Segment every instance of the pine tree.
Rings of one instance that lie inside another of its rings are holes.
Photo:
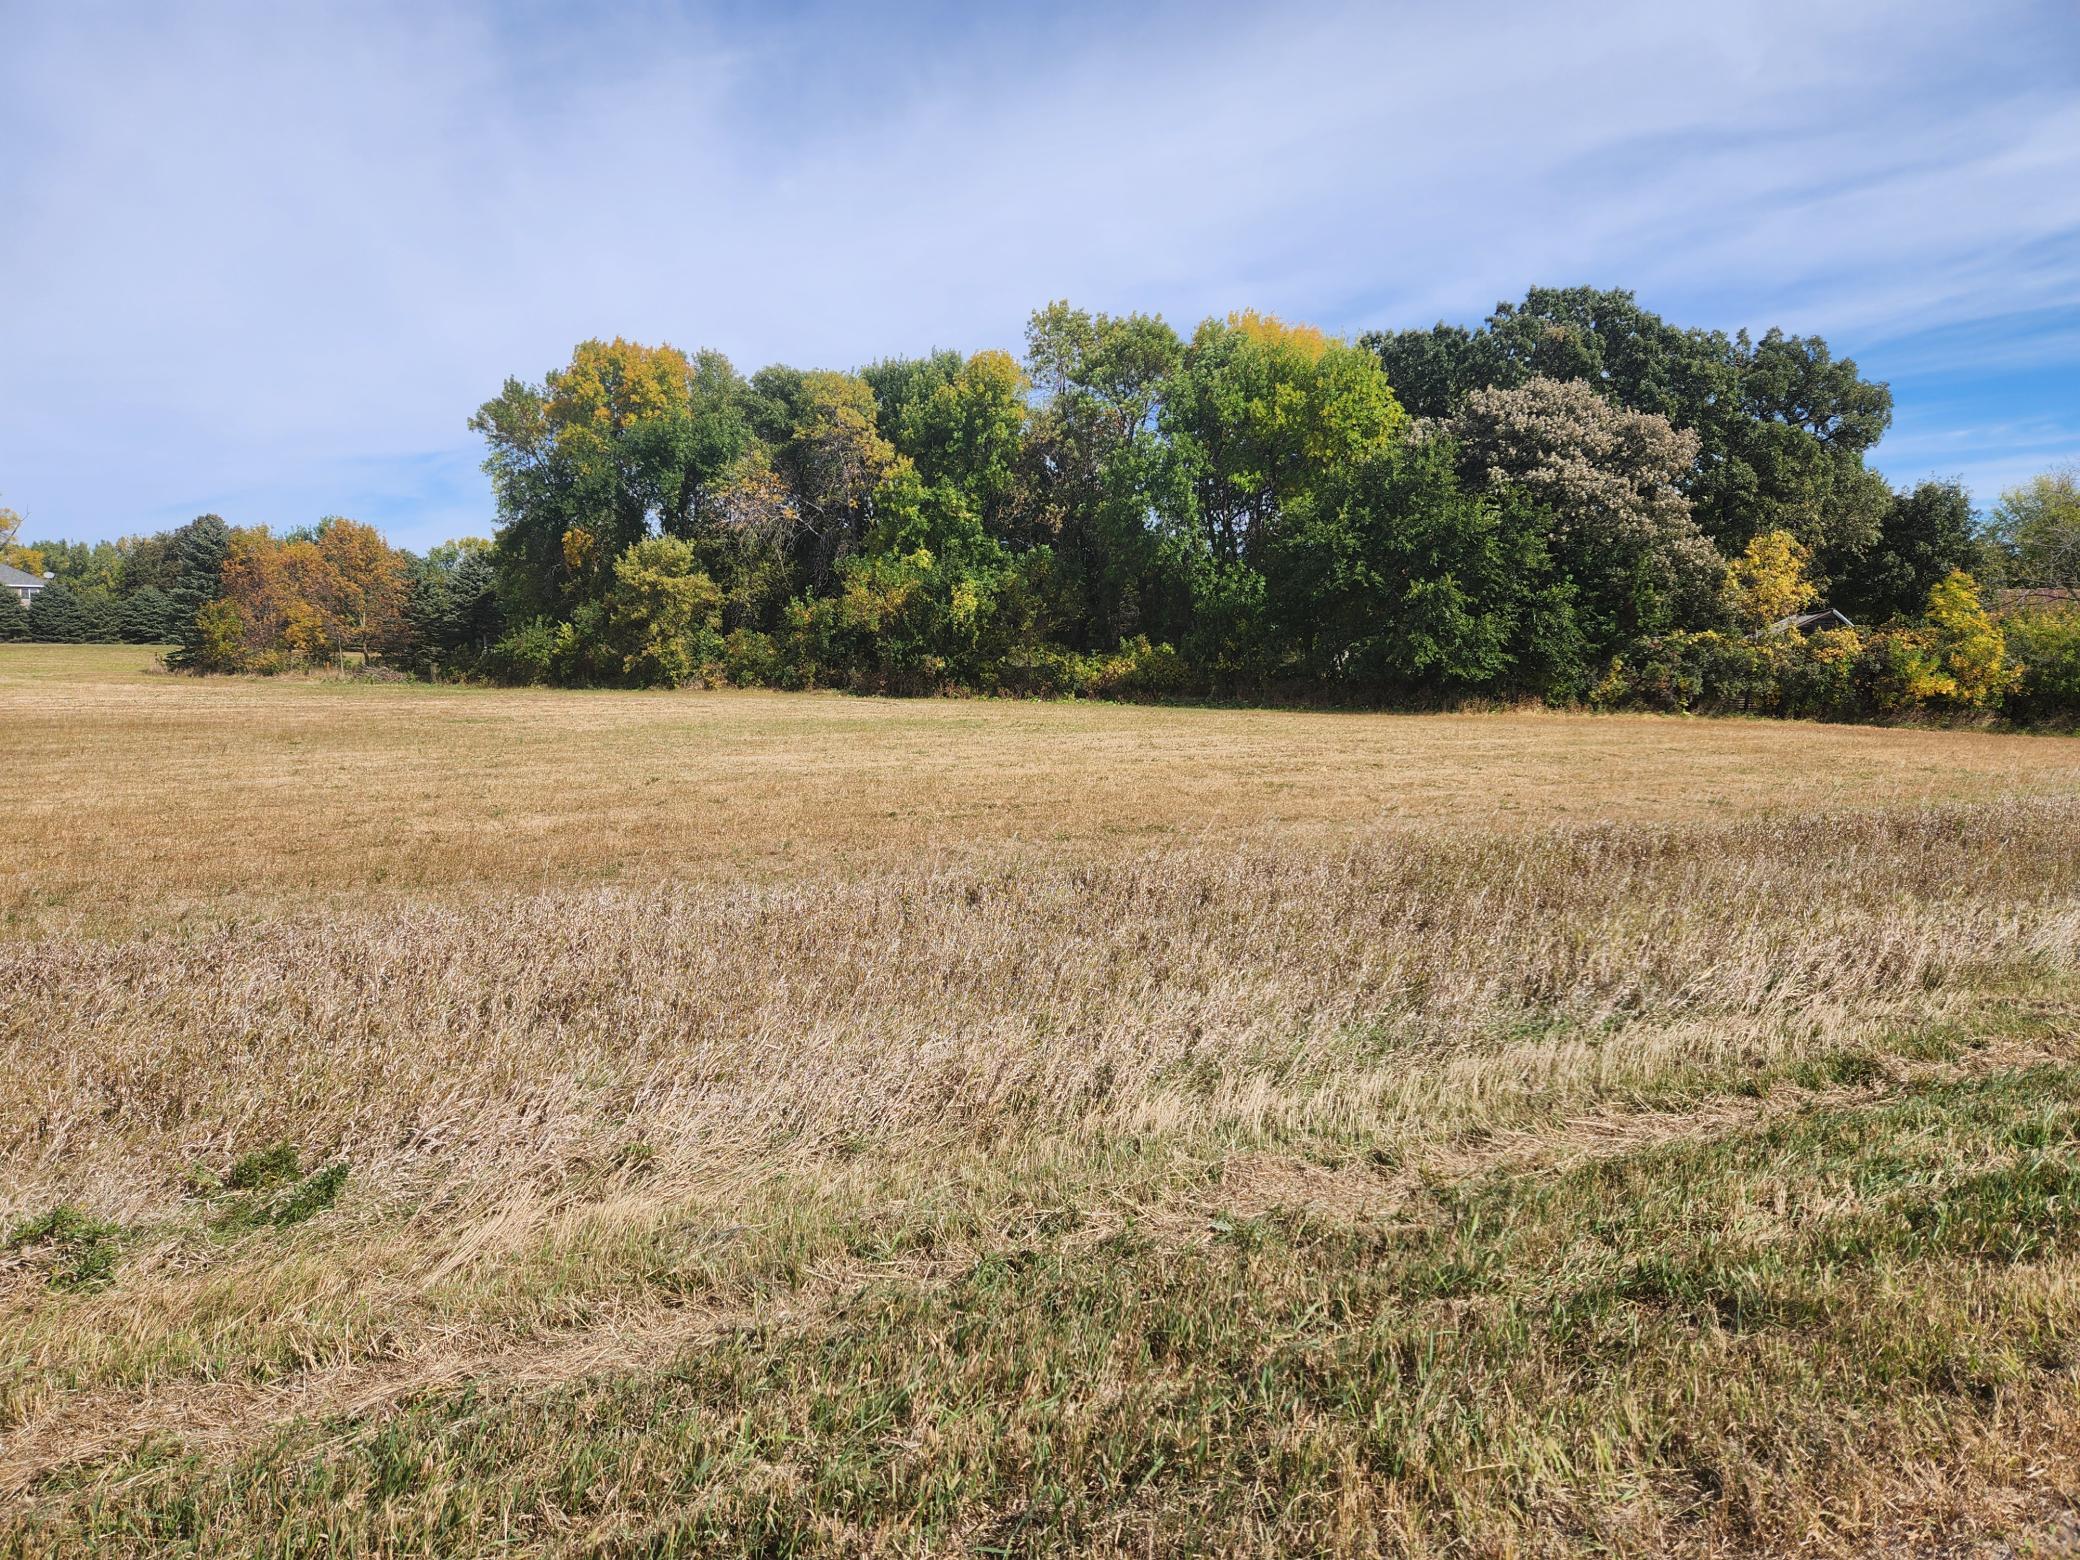
[[[167,642],[172,636],[169,631],[172,608],[172,601],[165,592],[154,586],[145,586],[124,599],[119,614],[119,630],[122,640],[129,643],[152,644]]]
[[[405,609],[406,631],[410,644],[409,663],[414,670],[436,676],[448,660],[448,650],[454,635],[453,599],[449,574],[432,560],[420,560],[412,569]]]
[[[222,588],[222,566],[228,543],[228,528],[222,518],[212,514],[198,517],[172,534],[174,582],[168,593],[171,603],[171,629],[176,648],[167,657],[167,665],[182,668],[198,668],[205,649],[197,619],[201,609],[219,598]]]
[[[450,653],[476,659],[501,637],[506,626],[498,594],[495,565],[487,549],[464,552],[450,578],[449,589],[454,637],[449,646]]]
[[[46,643],[81,643],[86,631],[79,599],[63,581],[54,581],[46,585],[37,595],[28,612],[29,638]]]
[[[29,638],[30,628],[28,614],[13,589],[0,588],[0,643],[19,642]]]

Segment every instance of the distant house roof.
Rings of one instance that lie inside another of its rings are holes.
[[[1802,634],[1840,628],[1854,628],[1852,621],[1835,609],[1823,608],[1818,610],[1788,616],[1770,625],[1766,632],[1773,635],[1794,632]]]
[[[49,582],[44,578],[24,571],[0,561],[0,585],[17,589],[27,588],[40,589]]]

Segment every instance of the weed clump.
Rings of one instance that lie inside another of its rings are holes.
[[[68,1205],[60,1205],[40,1215],[21,1220],[9,1233],[2,1249],[12,1252],[34,1247],[50,1248],[57,1256],[47,1279],[53,1288],[75,1291],[92,1291],[112,1285],[121,1231],[117,1225],[97,1220]]]
[[[264,1191],[297,1179],[300,1174],[300,1156],[294,1145],[285,1142],[239,1156],[223,1177],[224,1188],[234,1191]]]
[[[301,1170],[300,1154],[294,1146],[286,1143],[242,1155],[221,1178],[222,1191],[239,1193],[210,1219],[211,1227],[223,1234],[237,1234],[264,1227],[284,1228],[298,1224],[333,1206],[350,1173],[346,1162],[336,1162],[306,1173]]]

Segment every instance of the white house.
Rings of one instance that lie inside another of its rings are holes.
[[[11,590],[25,609],[30,607],[52,577],[49,573],[39,577],[0,561],[0,589]]]

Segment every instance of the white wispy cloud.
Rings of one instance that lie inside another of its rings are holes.
[[[2064,0],[1984,6],[1299,6],[1273,14],[1176,6],[1118,20],[1109,9],[815,8],[780,14],[683,6],[79,4],[0,12],[11,44],[0,55],[0,493],[45,532],[96,535],[166,523],[202,507],[283,523],[348,508],[416,543],[489,522],[463,419],[509,372],[536,376],[591,333],[717,345],[740,359],[845,364],[930,345],[1015,344],[1025,311],[1051,297],[1161,310],[1180,322],[1248,303],[1350,329],[1474,317],[1533,282],[1623,284],[1683,322],[1817,329],[1898,379],[1988,357],[2069,366],[2080,310],[2080,26]]]

